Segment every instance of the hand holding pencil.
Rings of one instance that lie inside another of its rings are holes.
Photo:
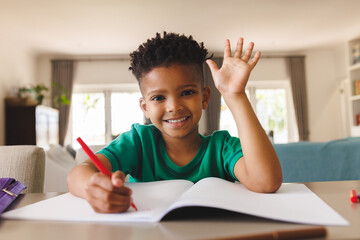
[[[137,211],[137,209],[131,198],[132,190],[124,185],[125,181],[125,176],[123,172],[119,171],[112,173],[105,166],[101,161],[89,148],[82,140],[81,138],[76,139],[80,144],[93,163],[96,167],[101,173],[96,173],[91,177],[89,182],[86,187],[85,191],[87,196],[86,197],[87,200],[96,212],[107,213],[111,213],[122,212],[127,211],[130,205]]]

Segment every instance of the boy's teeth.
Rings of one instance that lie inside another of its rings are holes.
[[[187,119],[186,118],[186,117],[183,118],[175,120],[166,120],[171,123],[176,123],[181,122]]]

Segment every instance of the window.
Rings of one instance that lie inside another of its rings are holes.
[[[142,95],[138,92],[116,92],[111,94],[111,120],[112,138],[114,138],[126,131],[130,130],[131,125],[135,123],[142,123],[143,117],[143,113],[139,106],[139,100]]]
[[[89,144],[94,145],[105,144],[105,125],[103,124],[105,121],[105,99],[103,93],[77,93],[72,96],[72,135],[73,137],[72,142],[74,146],[77,137],[81,137],[83,140]]]
[[[254,81],[248,83],[246,93],[255,112],[263,128],[268,134],[273,133],[273,141],[276,143],[284,143],[296,141],[298,140],[297,131],[295,120],[294,110],[290,88],[290,85],[288,81]],[[220,125],[220,129],[228,130],[231,135],[238,136],[236,125],[231,113],[222,98],[221,106]]]
[[[130,130],[132,124],[137,123],[143,123],[143,113],[139,106],[139,100],[141,94],[136,84],[120,84],[122,85],[108,86],[105,88],[101,88],[101,86],[79,85],[74,87],[74,92],[72,96],[71,113],[71,125],[69,129],[71,136],[71,142],[75,149],[80,147],[76,140],[77,137],[81,137],[88,145],[93,145],[108,144],[119,135],[124,132]]]
[[[276,89],[255,89],[256,97],[256,112],[260,122],[266,132],[272,131],[274,136],[274,142],[280,143],[284,143],[288,142],[288,125],[286,99],[286,93],[285,89],[278,88]]]

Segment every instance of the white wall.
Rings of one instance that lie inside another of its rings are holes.
[[[274,57],[268,56],[270,57],[262,57],[259,61],[251,74],[250,79],[250,81],[259,81],[274,80],[278,81],[279,80],[289,80],[289,76],[287,71],[286,66],[285,58],[281,57]]]
[[[26,48],[17,42],[13,42],[5,40],[0,34],[0,101],[1,99],[0,108],[0,145],[5,145],[5,118],[4,99],[5,97],[14,95],[14,88],[25,86],[34,85],[36,81],[35,76],[35,59],[34,55],[26,50]]]
[[[130,59],[120,59],[118,60],[107,60],[95,61],[97,60],[89,61],[84,60],[78,62],[75,73],[74,80],[76,84],[104,84],[133,83],[137,83],[136,79],[128,69],[130,65]]]
[[[342,132],[343,130],[342,123],[340,100],[340,81],[346,77],[345,47],[343,44],[338,46],[320,49],[313,49],[305,52],[306,58],[306,71],[309,117],[310,139],[312,141],[327,141],[341,138],[347,134]]]
[[[102,60],[97,60],[93,56],[91,61],[81,56],[70,56],[70,57],[46,55],[38,56],[37,63],[37,79],[41,82],[48,86],[51,86],[51,59],[81,59],[75,62],[74,83],[77,84],[89,84],[94,85],[127,83],[131,83],[138,84],[135,78],[130,71],[128,71],[130,64],[129,60],[122,56],[116,57],[112,56],[108,57],[105,56],[100,59]],[[103,60],[107,58],[110,60]]]

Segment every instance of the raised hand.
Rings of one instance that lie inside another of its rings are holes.
[[[236,94],[245,93],[245,87],[247,83],[250,73],[257,63],[260,57],[261,53],[258,51],[251,60],[250,60],[254,45],[254,43],[250,42],[244,54],[243,53],[243,38],[240,38],[237,43],[236,49],[233,57],[231,53],[230,41],[228,40],[225,41],[224,52],[224,58],[223,63],[221,68],[219,69],[215,62],[210,59],[206,61],[211,71],[214,81],[215,85],[222,95],[231,94]]]

